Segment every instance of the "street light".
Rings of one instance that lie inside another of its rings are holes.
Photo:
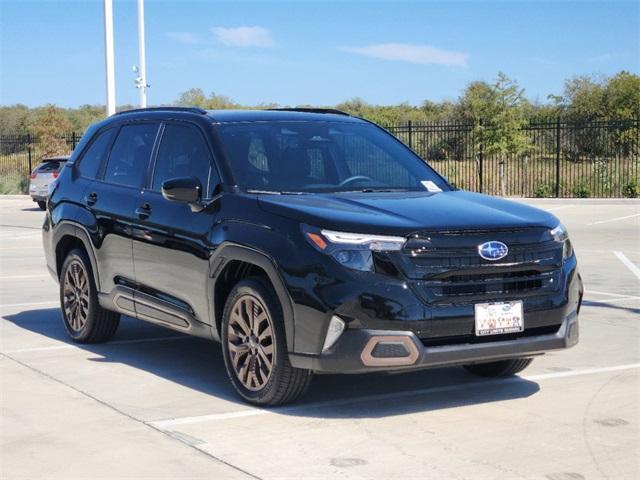
[[[139,58],[139,67],[134,66],[133,70],[137,75],[134,81],[136,88],[138,88],[140,97],[140,107],[144,109],[147,105],[147,96],[146,91],[149,86],[147,83],[146,70],[145,42],[144,19],[144,0],[137,0],[138,18],[138,36]]]
[[[113,15],[112,0],[104,0],[104,22],[105,44],[105,59],[106,81],[106,107],[108,116],[113,115],[116,111],[115,88],[114,52],[113,27]]]

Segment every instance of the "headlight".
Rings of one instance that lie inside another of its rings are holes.
[[[303,233],[311,245],[321,252],[329,255],[345,267],[363,271],[373,271],[373,260],[372,251],[397,251],[403,249],[406,239],[402,237],[340,232],[303,226]]]
[[[550,233],[555,242],[563,243],[563,260],[569,258],[573,255],[573,250],[566,227],[561,223],[550,231]]]

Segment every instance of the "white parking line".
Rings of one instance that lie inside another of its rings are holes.
[[[585,290],[585,294],[595,294],[599,295],[617,297],[630,298],[632,297],[640,299],[640,297],[635,297],[631,295],[622,294],[606,292],[600,291],[592,290],[588,289],[590,290]]]
[[[195,338],[189,335],[182,335],[178,336],[153,337],[137,339],[119,340],[101,344],[101,345],[105,346],[126,344],[155,342],[164,341],[170,341],[190,339]],[[82,347],[72,344],[64,344],[62,345],[57,345],[42,347],[35,347],[11,350],[3,351],[1,353],[11,354],[55,350],[71,349],[84,350]]]
[[[4,276],[0,276],[0,280],[7,280],[22,279],[41,278],[50,277],[50,275],[48,274],[31,274],[29,275],[24,275]]]
[[[57,301],[35,302],[22,303],[8,304],[4,304],[0,305],[0,309],[7,308],[23,307],[28,306],[34,306],[55,305],[59,305],[59,300],[55,300]]]
[[[0,247],[0,251],[15,250],[21,250],[34,249],[43,250],[43,246],[22,246],[18,247]]]
[[[560,206],[556,207],[546,208],[545,210],[550,212],[555,211],[571,208],[575,207],[577,205],[563,205],[565,206]]]
[[[640,302],[640,300],[636,297],[622,297],[624,298],[601,299],[597,300],[591,299],[585,299],[585,302],[592,304],[597,304],[613,306],[617,306],[618,303],[623,303],[631,301],[636,302]]]
[[[628,259],[622,252],[618,251],[614,251],[615,256],[639,279],[640,279],[640,268],[639,268]]]
[[[41,236],[40,232],[34,232],[32,233],[22,233],[15,235],[17,234],[8,233],[0,234],[0,239],[7,239],[11,240],[16,239],[27,239],[31,238],[35,239]]]
[[[640,363],[625,365],[551,373],[474,382],[398,392],[371,395],[333,400],[273,409],[267,409],[251,408],[238,411],[190,417],[185,417],[146,422],[156,427],[165,430],[181,425],[215,421],[270,414],[277,414],[283,412],[289,413],[304,410],[346,405],[361,402],[381,401],[419,395],[452,392],[475,387],[483,387],[512,383],[524,380],[533,381],[538,381],[626,370],[640,368]]]
[[[610,219],[593,222],[592,223],[588,223],[587,226],[589,226],[613,222],[630,218],[632,218],[640,216],[640,212],[636,214]]]

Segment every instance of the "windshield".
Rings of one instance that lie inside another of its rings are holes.
[[[411,152],[392,136],[369,123],[314,122],[253,122],[222,124],[219,130],[236,184],[247,190],[277,192],[399,191],[436,191],[451,189],[446,182],[440,177],[422,160]]]

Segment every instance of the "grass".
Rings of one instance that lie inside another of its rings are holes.
[[[603,160],[575,162],[561,159],[559,173],[559,197],[609,197],[613,198],[638,196],[640,180],[640,161],[636,158],[620,158]],[[555,197],[556,179],[556,159],[539,158],[533,159],[513,158],[506,160],[503,166],[506,191],[507,196],[539,197]],[[460,188],[479,191],[479,164],[472,160],[443,160],[429,162],[437,171],[446,176]],[[483,192],[494,195],[500,195],[500,164],[496,158],[487,158],[483,164]]]
[[[10,173],[12,174],[4,175],[0,176],[0,195],[13,194],[23,194],[27,193],[28,189],[28,178],[24,176],[17,173]]]

